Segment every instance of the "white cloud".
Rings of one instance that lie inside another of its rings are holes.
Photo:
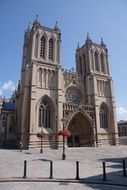
[[[117,116],[118,120],[127,120],[127,109],[122,107],[117,107],[116,112],[117,112]]]
[[[13,91],[14,91],[16,87],[14,83],[10,80],[9,81],[4,83],[3,85],[2,83],[1,89],[4,90],[9,90],[9,89]]]
[[[16,85],[13,83],[15,82],[13,82],[10,80],[2,84],[0,84],[0,96],[6,96],[4,97],[9,96],[11,95],[9,94],[13,94],[11,93],[16,89]]]

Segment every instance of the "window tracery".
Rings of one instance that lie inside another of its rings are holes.
[[[53,57],[54,45],[53,40],[54,39],[50,38],[49,43],[49,55],[48,56],[49,60],[52,60],[53,62]]]
[[[66,100],[66,102],[72,104],[70,103],[75,104],[79,104],[81,100],[81,97],[79,91],[75,89],[68,89],[66,92],[65,96]]]
[[[46,46],[45,48],[46,44],[46,40],[44,36],[42,36],[40,44],[40,58],[41,56],[44,60],[45,58],[45,50]]]
[[[100,108],[100,128],[108,128],[108,113],[107,108],[103,103]]]
[[[39,127],[50,128],[51,128],[52,114],[51,116],[52,112],[51,109],[52,111],[52,109],[50,104],[48,100],[45,98],[42,102],[39,108]]]
[[[101,70],[104,74],[105,71],[104,62],[104,56],[101,52],[100,56],[101,66]]]
[[[95,65],[95,70],[99,72],[99,61],[97,52],[94,53]]]

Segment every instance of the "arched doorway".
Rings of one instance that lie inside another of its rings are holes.
[[[84,116],[85,115],[80,112],[79,112],[75,114],[71,120],[69,124],[68,129],[71,133],[71,135],[72,136],[68,137],[67,142],[68,147],[78,147],[89,146],[93,146],[94,144],[94,135],[92,125],[88,118]]]

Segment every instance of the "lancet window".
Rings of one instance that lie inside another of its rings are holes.
[[[95,65],[95,70],[99,72],[99,61],[97,52],[94,53]]]
[[[101,70],[104,74],[105,70],[104,61],[104,56],[101,52],[100,56],[101,66]]]
[[[39,127],[50,128],[51,128],[52,116],[52,108],[49,102],[46,98],[44,98],[39,108]]]
[[[49,52],[48,56],[49,60],[52,60],[53,62],[53,58],[54,48],[54,43],[52,38],[50,38],[49,43]]]
[[[102,104],[100,108],[100,128],[108,128],[108,111],[106,105]]]
[[[45,55],[46,47],[46,40],[44,36],[42,36],[40,44],[40,58],[41,56],[44,60],[45,59]]]

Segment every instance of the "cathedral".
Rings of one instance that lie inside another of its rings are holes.
[[[108,51],[106,46],[102,38],[100,44],[94,43],[88,33],[85,41],[81,47],[78,45],[76,49],[75,57],[76,63],[75,68],[77,69],[66,70],[61,67],[60,59],[61,47],[61,32],[56,21],[56,24],[54,28],[45,27],[40,24],[37,17],[30,28],[29,26],[25,32],[24,38],[23,53],[21,71],[21,77],[18,88],[16,106],[17,138],[21,140],[27,148],[34,146],[38,143],[38,138],[37,134],[40,132],[44,133],[43,140],[43,144],[48,147],[53,148],[59,148],[62,137],[58,135],[59,131],[63,129],[67,129],[71,135],[66,138],[66,147],[98,146],[107,145],[113,145],[117,144],[117,138],[118,134],[117,129],[116,111],[115,100],[113,89],[113,82],[109,72]]]

